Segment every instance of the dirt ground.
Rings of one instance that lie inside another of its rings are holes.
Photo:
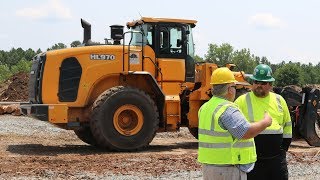
[[[188,132],[187,128],[182,128],[180,132],[176,133],[162,133],[157,135],[148,148],[140,152],[123,153],[102,151],[84,143],[75,136],[73,132],[57,128],[47,123],[21,116],[20,117],[10,116],[0,116],[0,179],[202,179],[201,166],[197,161],[197,141]],[[320,148],[311,147],[302,140],[292,142],[287,158],[289,163],[290,179],[306,179],[308,177],[320,177],[320,172],[319,168],[320,162]]]
[[[6,81],[0,85],[0,101],[28,101],[28,90],[29,74],[27,73],[20,73],[13,76]]]
[[[106,152],[86,144],[79,140],[73,132],[57,128],[47,123],[21,116],[19,117],[4,115],[0,117],[0,179],[202,179],[201,166],[197,161],[197,140],[192,137],[186,128],[182,128],[180,132],[176,133],[165,133],[157,134],[149,147],[142,151],[128,153]],[[297,140],[292,143],[287,156],[290,179],[320,179],[320,148],[316,147],[310,147],[304,140]],[[0,86],[0,97],[1,101],[28,101],[28,74],[18,74],[11,78]]]
[[[119,176],[123,177],[128,176],[136,177],[140,178],[145,177],[156,177],[165,174],[182,171],[189,172],[199,170],[200,166],[196,161],[197,153],[197,141],[190,135],[186,132],[174,133],[165,133],[157,136],[148,148],[140,152],[124,153],[108,152],[97,149],[84,143],[76,137],[72,131],[68,131],[56,128],[48,124],[25,117],[2,116],[0,119],[0,157],[1,161],[0,168],[0,178],[9,179],[19,177],[76,179],[80,177],[87,177],[91,174],[89,179],[106,177]]]

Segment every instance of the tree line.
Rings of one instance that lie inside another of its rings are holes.
[[[287,63],[283,61],[277,64],[272,64],[265,55],[260,57],[251,53],[250,49],[246,48],[238,50],[228,43],[224,43],[220,45],[216,44],[209,44],[207,52],[204,58],[196,55],[195,58],[197,62],[207,62],[216,63],[220,67],[224,66],[229,63],[236,64],[236,71],[243,71],[248,74],[252,74],[254,67],[261,63],[269,65],[273,69],[275,80],[275,86],[297,85],[314,84],[320,84],[320,62],[314,66],[312,63],[307,64],[303,64],[299,62],[294,62],[290,61]],[[21,48],[13,48],[9,51],[0,50],[0,82],[3,82],[14,74],[21,72],[29,72],[32,64],[32,58],[37,54],[42,53],[41,49],[36,50],[30,49],[24,50]],[[47,51],[66,48],[68,46],[62,43],[58,43],[46,49]],[[76,47],[82,43],[77,40],[71,43],[69,47]]]
[[[42,50],[40,49],[34,50],[30,48],[26,50],[24,50],[21,48],[13,48],[9,51],[0,50],[0,83],[3,82],[9,78],[13,75],[22,72],[30,72],[30,71],[32,64],[32,58],[36,55],[42,52]],[[68,46],[62,43],[58,43],[56,44],[55,44],[49,48],[47,48],[47,51],[58,49],[68,48],[66,47]],[[70,45],[72,47],[76,47],[81,44],[81,42],[77,40],[72,42]]]
[[[255,67],[259,64],[265,64],[269,65],[272,69],[276,80],[275,82],[275,86],[279,86],[296,85],[302,86],[308,84],[320,84],[320,63],[313,65],[312,63],[304,64],[303,63],[290,61],[287,64],[284,60],[281,63],[273,64],[269,61],[267,57],[263,56],[259,57],[250,52],[250,49],[246,48],[238,50],[234,49],[234,47],[227,43],[224,43],[220,45],[214,44],[210,44],[206,53],[204,59],[196,55],[196,61],[201,62],[207,62],[216,63],[220,67],[224,66],[229,63],[235,64],[239,68],[235,70],[240,70],[246,72],[244,73],[252,74]]]

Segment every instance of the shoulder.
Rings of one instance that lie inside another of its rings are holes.
[[[246,93],[238,97],[235,101],[236,104],[238,104],[245,101],[246,100],[246,96],[251,94],[250,93],[249,91],[248,93]]]
[[[227,118],[231,118],[235,116],[236,117],[243,115],[241,113],[241,112],[236,104],[232,105],[229,105],[225,110],[222,115]]]
[[[285,99],[279,94],[272,92],[270,92],[272,95],[279,99],[281,103],[286,103]]]

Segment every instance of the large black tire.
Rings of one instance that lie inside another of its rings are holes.
[[[107,90],[100,95],[94,103],[93,108],[92,119],[90,123],[92,133],[97,142],[99,147],[119,151],[132,151],[140,149],[148,145],[154,137],[159,125],[159,114],[156,106],[153,100],[144,92],[138,89],[130,87],[118,86]]]
[[[84,142],[91,145],[96,146],[97,144],[96,140],[94,138],[89,126],[84,126],[76,130],[74,130],[74,131],[78,138]]]
[[[192,128],[188,127],[189,132],[197,139],[198,139],[198,128],[193,128],[195,127]]]
[[[320,140],[320,120],[318,117],[315,122],[315,133],[319,138]]]

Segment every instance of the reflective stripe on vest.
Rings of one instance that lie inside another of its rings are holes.
[[[247,93],[246,96],[246,100],[248,111],[248,113],[249,121],[253,123],[254,121],[254,116],[252,103],[250,95],[250,93]],[[282,128],[280,129],[274,130],[266,129],[260,133],[258,134],[283,134],[283,130]],[[276,95],[276,99],[278,110],[279,112],[283,112],[283,108],[282,108],[280,99],[280,95],[276,94],[274,95]],[[286,124],[291,124],[291,122],[287,122]]]
[[[282,128],[278,130],[274,130],[266,129],[258,134],[283,134],[283,129]]]
[[[230,102],[224,102],[220,104],[219,104],[214,111],[212,115],[212,117],[211,130],[214,131],[214,126],[215,122],[214,124],[214,118],[217,112],[225,105],[230,104]]]
[[[232,135],[228,132],[223,132],[215,131],[215,117],[216,113],[225,105],[230,104],[232,103],[226,101],[222,103],[217,106],[212,114],[211,130],[209,130],[198,128],[198,134],[200,134],[215,137],[227,137]],[[235,142],[234,144],[230,143],[209,143],[199,142],[199,147],[208,148],[229,148],[234,147],[238,148],[247,147],[254,147],[254,142]]]
[[[198,130],[198,134],[200,134],[212,136],[222,137],[226,137],[230,136],[230,133],[226,132],[218,132],[216,131],[203,129],[199,128]]]
[[[230,148],[232,147],[237,148],[254,147],[254,142],[235,142],[234,144],[230,143],[211,143],[199,142],[199,147],[208,148]]]
[[[292,134],[283,134],[283,138],[292,138]]]
[[[238,109],[235,104],[224,99],[217,97],[212,97],[209,101],[202,105],[199,111],[199,123],[198,134],[199,143],[198,160],[200,163],[209,164],[225,165],[228,164],[246,164],[251,163],[256,161],[256,153],[255,146],[253,138],[245,140],[234,139],[228,130],[222,128],[219,123],[219,119],[228,107],[234,107]]]
[[[252,105],[251,99],[249,93],[247,93],[246,96],[246,101],[248,110],[249,122],[254,122],[254,115]]]
[[[292,122],[290,121],[291,122],[286,122],[284,125],[283,130],[284,128],[283,138],[292,138],[292,133],[291,132],[287,133],[286,134],[285,129],[289,128],[292,129]]]
[[[286,122],[284,125],[284,127],[288,126],[292,126],[292,122],[290,121],[291,122]]]
[[[283,112],[282,105],[281,107],[280,95],[276,94],[276,98],[278,106],[278,108],[279,112]]]
[[[248,111],[249,120],[250,122],[254,122],[254,116],[252,104],[251,100],[250,93],[247,93],[246,96],[246,100]],[[283,112],[283,108],[282,108],[280,99],[280,95],[276,94],[276,99],[279,112]]]
[[[214,131],[214,125],[215,127],[214,123],[215,125],[214,120],[214,118],[217,112],[225,105],[230,104],[230,102],[226,102],[228,101],[224,102],[218,105],[214,111],[211,118],[212,122],[211,123],[211,130],[209,130],[198,128],[198,134],[208,135],[211,136],[222,137],[226,137],[230,136],[230,133],[226,132],[222,132]],[[199,118],[200,120],[200,117]]]

